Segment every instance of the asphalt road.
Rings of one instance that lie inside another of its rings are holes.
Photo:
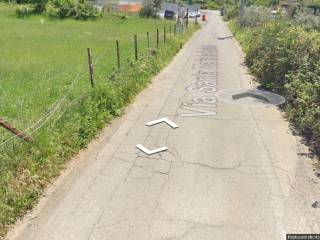
[[[208,12],[209,20],[192,38],[174,59],[154,80],[152,84],[137,97],[124,116],[107,128],[99,140],[91,146],[69,165],[66,171],[49,190],[36,209],[15,227],[8,235],[8,239],[35,240],[159,240],[163,239],[200,240],[267,240],[284,239],[285,233],[319,233],[320,209],[311,206],[319,197],[318,179],[314,174],[307,150],[290,131],[282,113],[276,107],[262,104],[250,106],[244,101],[239,104],[216,97],[220,90],[252,87],[251,78],[243,64],[243,54],[233,38],[225,38],[232,34],[216,12]],[[146,123],[165,116],[180,126],[174,129],[164,123],[146,127]],[[169,150],[148,156],[134,146],[141,144],[150,150],[164,146]]]

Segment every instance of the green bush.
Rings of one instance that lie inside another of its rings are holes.
[[[46,5],[48,2],[48,0],[26,0],[25,4],[26,3],[28,3],[34,6],[34,11],[37,13],[41,13],[45,11]]]
[[[252,34],[249,44],[249,48],[246,57],[246,64],[250,67],[252,72],[256,75],[263,87],[281,92],[283,90],[285,74],[293,68],[294,63],[291,59],[292,52],[289,46],[295,41],[296,36],[284,36],[282,32],[287,30],[287,26],[284,24],[278,24],[268,23],[263,27],[255,29]]]
[[[141,17],[145,17],[149,18],[151,17],[156,18],[158,17],[157,14],[161,9],[162,4],[163,0],[144,0],[144,2],[142,8],[140,10],[139,14]]]
[[[207,1],[202,5],[202,9],[215,10],[217,10],[221,8],[221,5],[220,5],[213,1]]]
[[[156,11],[154,7],[150,4],[146,4],[140,9],[139,14],[142,17],[150,18],[151,17],[156,17]]]
[[[226,13],[223,18],[225,21],[229,21],[228,20],[236,18],[239,14],[239,6],[235,5],[235,6],[233,5],[231,6],[227,6],[226,11]]]
[[[118,18],[122,20],[128,19],[128,17],[127,13],[121,12],[113,12],[111,15]]]
[[[63,18],[71,18],[83,20],[89,19],[93,19],[102,16],[98,9],[91,4],[86,0],[24,0],[20,2],[28,3],[33,7],[20,6],[16,11],[17,16],[23,18],[30,16],[30,14],[35,13],[43,13],[50,17]]]
[[[315,15],[311,15],[303,12],[299,12],[294,18],[293,20],[292,18],[292,23],[296,25],[300,25],[305,27],[306,29],[311,30],[316,30],[320,31],[320,16]]]
[[[23,6],[16,9],[16,15],[20,18],[25,18],[30,16],[33,11],[32,9],[29,8],[31,7]]]
[[[319,34],[305,31],[302,27],[293,27],[282,21],[277,22],[271,22],[253,32],[249,50],[248,51],[246,57],[246,62],[264,87],[278,92],[283,93],[286,80],[286,75],[296,69],[298,69],[307,62],[311,63],[319,60],[319,52],[315,49],[320,46],[319,41],[315,38],[319,37]]]
[[[101,16],[101,14],[98,9],[91,4],[89,3],[85,0],[79,0],[78,2],[71,11],[69,16],[74,18],[77,19],[85,20],[86,19],[92,19],[97,18]]]
[[[264,88],[265,88],[283,95],[287,101],[285,108],[289,119],[294,126],[310,141],[316,152],[320,153],[320,53],[320,32],[307,30],[301,26],[293,26],[282,18],[276,21],[268,22],[258,28],[238,29],[235,33],[240,30],[240,35],[247,35],[247,37],[240,37],[241,41],[245,41],[246,56],[245,60],[250,69]],[[236,25],[232,25],[234,30]]]
[[[89,19],[93,19],[98,17],[101,16],[101,15],[98,10],[92,5],[85,0],[50,0],[46,5],[46,9],[45,9],[47,14],[52,17],[65,18],[69,18],[67,17],[83,20]]]
[[[319,153],[320,149],[320,62],[319,60],[316,62],[311,64],[306,62],[304,66],[297,70],[291,73],[286,76],[286,82],[285,87],[286,93],[285,95],[287,99],[288,103],[287,107],[288,117],[291,122],[305,135]]]
[[[266,7],[268,6],[275,5],[279,3],[279,0],[247,0],[246,3],[249,6],[253,5],[256,6],[266,6]]]
[[[257,27],[262,25],[266,22],[273,19],[276,16],[274,16],[270,13],[268,8],[263,7],[259,6],[259,7],[254,6],[250,6],[250,7],[245,8],[245,13],[240,24],[244,27]]]

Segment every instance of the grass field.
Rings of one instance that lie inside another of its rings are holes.
[[[77,73],[83,69],[87,70],[87,55],[86,48],[91,46],[95,60],[103,56],[95,68],[96,81],[99,85],[104,75],[116,66],[115,53],[115,40],[120,40],[122,59],[133,55],[133,35],[138,33],[139,41],[139,48],[146,48],[146,32],[150,31],[152,43],[155,46],[155,32],[157,27],[162,31],[164,22],[153,20],[142,20],[133,16],[128,20],[122,20],[112,17],[98,21],[82,22],[71,20],[51,20],[38,16],[27,19],[19,19],[15,17],[12,7],[6,7],[2,6],[0,10],[0,26],[1,30],[0,39],[0,102],[0,115],[4,116],[18,128],[23,129],[35,121],[61,96],[65,93],[65,89],[72,81]],[[89,88],[87,75],[81,78],[75,90],[77,95]]]
[[[174,36],[167,33],[167,43],[163,44],[163,26],[170,28],[171,22],[161,20],[143,19],[136,16],[129,16],[129,19],[121,20],[111,15],[96,21],[54,20],[39,16],[32,16],[26,19],[20,19],[15,16],[15,5],[2,5],[0,7],[0,117],[4,119],[33,138],[32,143],[26,143],[17,138],[12,138],[12,134],[0,127],[0,239],[4,237],[9,225],[34,205],[45,187],[62,169],[65,162],[82,148],[112,119],[120,115],[123,109],[165,64],[169,62],[179,49],[181,43],[185,42],[197,28],[191,24],[185,33]],[[95,88],[91,88],[88,75],[87,50],[89,46],[93,52]],[[160,29],[160,47],[156,49],[155,54],[147,52],[146,31],[150,32],[151,47],[156,48],[156,28]],[[120,40],[121,70],[116,70],[115,40]],[[138,34],[139,61],[134,61],[133,34]]]

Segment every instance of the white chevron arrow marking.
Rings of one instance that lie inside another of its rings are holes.
[[[150,150],[146,148],[141,144],[137,144],[136,147],[140,150],[147,154],[147,155],[151,155],[157,153],[168,150],[169,149],[165,146],[152,150]]]
[[[151,126],[156,124],[164,122],[168,124],[171,127],[175,129],[175,128],[179,128],[177,127],[179,126],[172,121],[166,118],[159,118],[161,119],[154,120],[147,123],[146,124],[147,126]]]

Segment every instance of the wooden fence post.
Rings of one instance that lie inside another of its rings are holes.
[[[170,35],[171,37],[172,33],[172,25],[170,23],[170,29],[169,27]]]
[[[149,50],[150,46],[150,41],[149,32],[147,32],[147,47]]]
[[[176,27],[176,24],[174,24],[174,35],[176,35],[176,29],[177,31]]]
[[[117,60],[117,64],[119,70],[120,68],[120,53],[119,42],[120,41],[116,40],[116,48]]]
[[[134,38],[134,43],[135,55],[135,59],[137,62],[138,58],[138,45],[137,40],[137,36],[135,33]]]
[[[187,17],[186,22],[186,26],[188,29],[189,17],[189,10],[187,7],[187,11],[186,16]]]
[[[157,27],[157,47],[159,47],[159,29]]]
[[[90,48],[87,48],[88,58],[89,72],[90,80],[92,88],[94,88],[95,83],[94,82],[93,74],[94,74],[92,59],[92,52]]]
[[[0,120],[0,126],[4,127],[6,129],[12,133],[16,136],[28,142],[31,142],[32,140],[30,136],[28,136],[24,133],[19,131],[4,120],[1,117]]]

